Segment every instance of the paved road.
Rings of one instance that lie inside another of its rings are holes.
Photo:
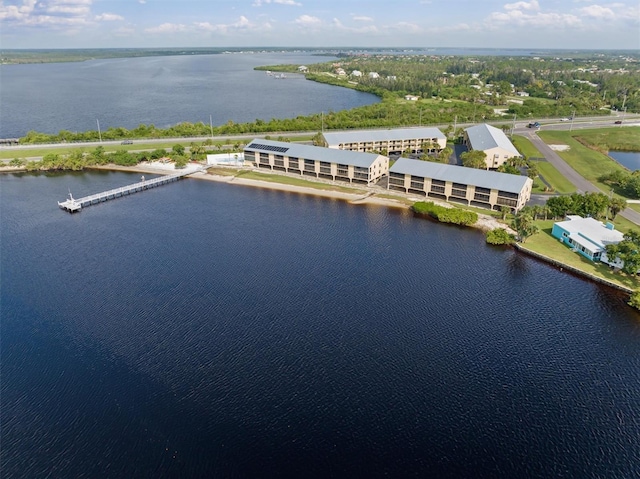
[[[582,193],[587,192],[603,193],[604,192],[588,181],[578,173],[570,166],[552,149],[533,132],[529,131],[527,135],[533,144],[554,167],[575,186],[578,191]],[[620,215],[638,225],[640,225],[640,213],[630,208],[626,208]]]

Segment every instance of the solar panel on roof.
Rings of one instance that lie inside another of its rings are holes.
[[[256,143],[251,143],[247,148],[261,149],[262,150],[273,151],[281,153],[286,153],[289,149],[288,147],[284,147],[272,145],[267,145]]]

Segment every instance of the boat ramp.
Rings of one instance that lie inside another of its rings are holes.
[[[80,198],[74,198],[70,191],[68,199],[62,202],[58,202],[59,207],[71,213],[78,212],[85,207],[146,190],[176,181],[188,175],[206,170],[202,167],[194,171],[195,170],[191,169],[181,172],[162,176],[147,180],[142,176],[141,181],[133,184],[91,195]]]

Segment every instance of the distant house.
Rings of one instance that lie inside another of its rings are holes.
[[[337,75],[341,76],[345,76],[346,74],[345,70],[342,68],[337,68],[335,71]]]
[[[515,94],[517,94],[517,96],[524,97],[529,97],[529,93],[524,91],[519,91]]]
[[[552,230],[552,236],[559,239],[562,243],[568,245],[572,250],[593,261],[602,261],[610,264],[606,257],[605,250],[605,246],[609,244],[616,244],[623,240],[623,234],[615,229],[612,223],[605,224],[593,218],[585,218],[575,215],[569,215],[565,221],[558,222],[554,223]]]
[[[362,76],[362,72],[358,70],[354,70],[351,72],[351,76],[356,77],[360,77]]]
[[[380,77],[378,73],[376,72],[369,72],[368,77],[371,79],[378,79]]]
[[[303,65],[302,65],[298,67],[298,71],[302,73],[304,73],[308,72],[308,67],[307,67]]]
[[[420,98],[417,96],[412,95],[406,94],[408,95],[405,95],[404,99],[408,101],[416,101]]]
[[[486,154],[486,158],[485,162],[488,169],[496,169],[506,162],[509,158],[522,156],[507,137],[503,131],[490,125],[482,124],[468,128],[464,131],[463,140],[464,144],[471,150],[478,150],[482,151]]]

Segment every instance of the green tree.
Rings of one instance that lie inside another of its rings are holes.
[[[534,223],[533,217],[528,213],[520,211],[515,217],[512,223],[512,228],[517,232],[518,236],[523,243],[525,243],[527,238],[537,233],[538,232],[538,228]]]
[[[504,205],[500,207],[500,211],[502,220],[505,221],[507,216],[511,211],[511,208],[507,206]]]
[[[486,242],[490,244],[497,245],[509,245],[514,243],[515,239],[513,235],[507,232],[507,230],[503,228],[499,228],[488,231],[486,235]]]
[[[622,198],[614,197],[609,200],[608,208],[611,215],[611,219],[615,219],[618,213],[624,210],[627,206],[627,201]]]
[[[610,244],[605,246],[606,255],[609,260],[613,262],[619,260],[623,262],[622,271],[627,274],[634,275],[640,270],[640,232],[633,230],[631,230],[625,234],[622,241],[616,244]]]
[[[481,169],[486,169],[486,155],[484,151],[478,150],[473,150],[462,153],[460,156],[465,167]]]
[[[180,156],[184,155],[185,151],[185,147],[183,145],[179,144],[176,144],[172,146],[172,152]]]

